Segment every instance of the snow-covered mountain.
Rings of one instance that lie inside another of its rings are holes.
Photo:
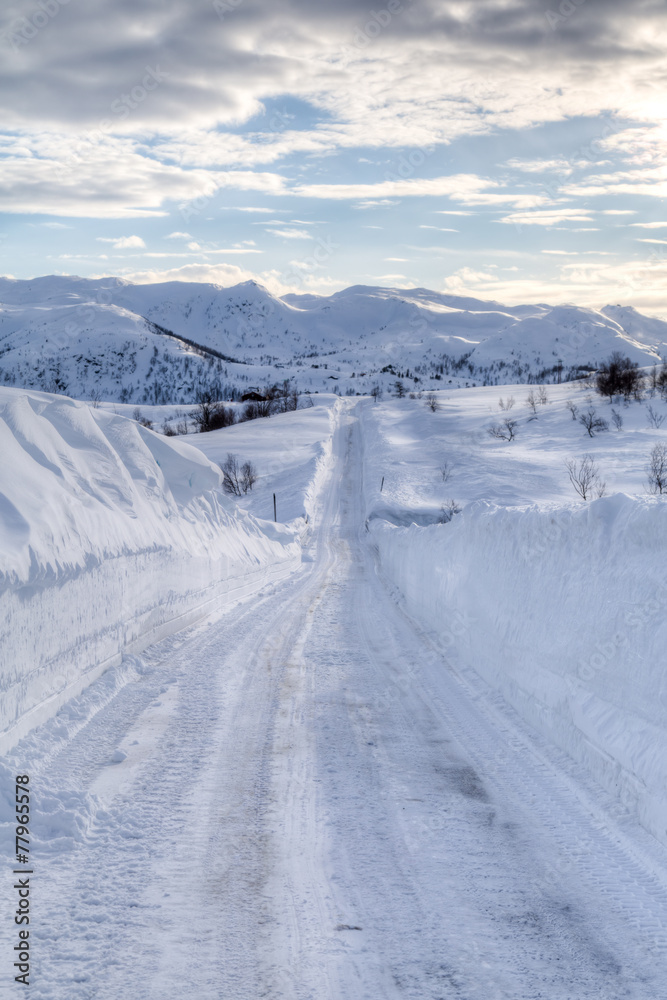
[[[49,276],[27,281],[0,278],[0,381],[7,384],[127,402],[164,403],[193,401],[199,386],[214,384],[225,397],[249,387],[293,377],[302,390],[367,394],[375,383],[386,387],[399,377],[410,388],[565,380],[596,366],[617,348],[644,366],[667,356],[667,323],[621,306],[608,306],[599,311],[570,305],[551,306],[546,304],[511,306],[426,290],[354,286],[329,296],[287,295],[280,299],[252,280],[227,289],[213,284],[175,282],[141,285],[114,278],[90,280],[75,277]]]

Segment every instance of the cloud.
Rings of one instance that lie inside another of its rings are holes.
[[[660,228],[667,228],[667,222],[663,221],[652,221],[654,222],[634,223],[629,223],[630,226],[649,229]]]
[[[267,228],[266,232],[278,237],[285,239],[312,239],[311,233],[305,231],[293,229],[281,229]]]
[[[522,207],[528,207],[545,203],[544,195],[529,195],[522,193],[502,193],[498,190],[501,186],[499,182],[472,174],[455,174],[433,178],[413,178],[381,181],[373,184],[354,183],[342,184],[315,184],[297,185],[292,188],[292,193],[302,197],[335,200],[350,200],[363,199],[366,205],[382,203],[374,199],[386,197],[450,197],[454,200],[472,204],[510,204]]]
[[[518,226],[531,225],[548,227],[555,226],[562,221],[591,221],[591,210],[571,207],[555,209],[541,208],[528,212],[515,212],[494,221],[506,224],[512,224]]]
[[[193,238],[189,233],[185,232],[181,232],[175,231],[166,236],[165,239],[190,240]]]
[[[127,237],[113,238],[97,237],[97,241],[109,243],[113,244],[113,249],[131,249],[146,248],[146,245],[143,239],[137,235],[133,235]]]
[[[667,318],[667,258],[611,262],[604,260],[595,260],[561,263],[558,258],[554,258],[549,272],[537,274],[519,270],[506,278],[499,273],[492,274],[471,268],[459,268],[445,279],[444,290],[502,302],[511,305],[535,302],[548,302],[554,304],[572,302],[598,309],[608,303],[622,302],[634,306],[638,309]]]

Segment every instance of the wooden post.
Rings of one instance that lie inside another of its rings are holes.
[[[381,485],[380,492],[382,492],[383,488],[384,481],[384,477],[383,475]]]
[[[274,517],[274,522],[277,522],[276,507],[276,495],[277,494],[273,493]]]

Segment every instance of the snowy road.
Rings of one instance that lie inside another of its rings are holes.
[[[200,997],[206,1000],[376,1000],[645,998],[667,997],[667,880],[662,849],[587,781],[582,771],[527,730],[469,671],[454,670],[435,640],[410,622],[378,576],[364,530],[362,495],[363,428],[355,410],[344,411],[335,437],[330,478],[323,490],[302,574],[164,642],[102,677],[46,727],[36,731],[13,751],[8,764],[28,770],[42,807],[35,817],[36,852],[33,997],[61,1000]]]

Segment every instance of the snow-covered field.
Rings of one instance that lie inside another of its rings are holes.
[[[589,438],[567,403],[608,418],[612,409],[581,384],[550,386],[546,402],[527,407],[528,385],[438,392],[433,413],[426,398],[373,401],[321,396],[313,407],[186,438],[164,438],[111,409],[8,388],[0,393],[3,464],[0,481],[3,727],[5,755],[0,819],[12,830],[11,774],[30,772],[34,801],[32,835],[39,904],[34,919],[33,995],[44,1000],[171,998],[398,1000],[661,997],[667,972],[667,693],[663,679],[665,500],[647,494],[645,465],[652,447],[667,437],[648,417],[667,413],[659,397],[617,406],[623,424]],[[256,487],[238,502],[221,493],[219,464],[230,452],[257,465]],[[597,463],[608,495],[583,502],[571,488],[564,462],[587,454]],[[507,417],[518,420],[513,441],[495,439],[487,431]],[[158,425],[175,410],[142,408]],[[438,524],[450,499],[464,509]],[[272,524],[274,492],[280,524]]]
[[[437,413],[409,399],[369,409],[366,453],[368,521],[385,573],[404,593],[409,611],[440,634],[459,664],[473,667],[539,731],[574,757],[636,814],[649,831],[667,845],[667,683],[664,676],[667,598],[664,569],[667,500],[647,494],[646,466],[652,446],[667,439],[667,432],[649,426],[648,407],[660,418],[667,417],[667,405],[655,398],[616,407],[624,426],[590,437],[568,407],[570,402],[587,411],[592,394],[580,386],[549,388],[548,401],[534,411],[524,403],[530,389],[511,393],[517,402],[510,410],[500,410],[498,390],[486,389],[439,394]],[[610,495],[583,503],[571,486],[564,462],[587,453],[595,459]],[[487,428],[507,414],[518,417],[515,441],[492,439]],[[431,524],[451,497],[464,509],[447,524]],[[592,399],[597,414],[609,418],[611,406]],[[441,470],[449,463],[446,483]]]

